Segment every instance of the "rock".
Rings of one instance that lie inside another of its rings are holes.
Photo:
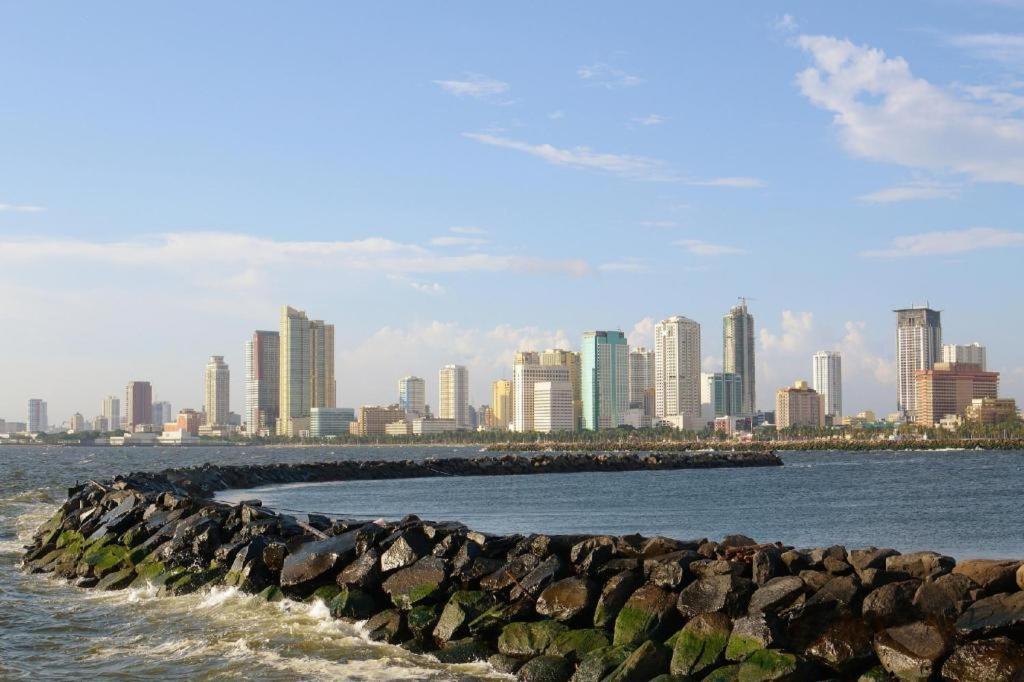
[[[496,571],[480,579],[480,588],[494,593],[513,587],[531,571],[539,565],[540,560],[532,554],[525,554],[512,559]]]
[[[926,620],[937,623],[953,623],[972,602],[971,594],[978,586],[966,575],[948,574],[931,581],[922,583],[915,594],[913,604]]]
[[[438,621],[441,611],[441,607],[436,604],[421,604],[411,609],[407,615],[406,619],[408,628],[414,637],[419,640],[426,640],[426,635],[430,633],[435,627]]]
[[[753,589],[751,581],[731,575],[719,575],[703,578],[690,584],[680,593],[677,604],[678,611],[686,618],[691,618],[701,613],[723,611],[731,616],[739,615],[746,607]]]
[[[261,536],[253,539],[246,545],[239,549],[225,578],[225,584],[236,587],[243,592],[258,593],[271,584],[274,575],[265,564],[263,558],[263,551],[267,545],[267,540]]]
[[[808,568],[809,562],[806,553],[800,550],[793,549],[781,553],[780,558],[791,574],[798,574],[800,571]]]
[[[612,646],[592,651],[581,660],[571,682],[599,682],[605,678],[627,659],[626,658],[638,647],[633,645],[625,646]]]
[[[262,590],[256,597],[266,602],[273,603],[279,602],[284,600],[285,596],[279,587],[271,585]]]
[[[739,534],[726,535],[719,544],[720,547],[725,548],[745,547],[758,544],[755,540],[747,536]]]
[[[441,614],[433,633],[436,640],[440,642],[449,641],[466,630],[469,622],[473,620],[494,606],[494,599],[490,594],[482,591],[457,591],[450,597]]]
[[[562,632],[556,636],[553,643],[547,648],[546,653],[564,657],[574,663],[581,660],[592,651],[606,647],[611,644],[605,631],[600,629],[578,629]]]
[[[995,635],[1024,630],[1024,592],[1020,591],[1013,593],[1003,593],[981,599],[968,607],[955,623],[956,631],[963,636],[973,638],[981,636]]]
[[[1024,590],[1024,564],[1016,571],[1016,582],[1019,590]]]
[[[839,560],[832,557],[826,557],[823,561],[823,566],[826,572],[834,576],[848,575],[854,572],[851,565],[844,561]]]
[[[786,565],[781,558],[781,552],[777,547],[767,546],[760,549],[753,555],[751,566],[753,581],[759,586],[763,586],[773,579],[788,573]]]
[[[909,577],[924,580],[933,579],[951,572],[955,565],[955,560],[951,557],[928,551],[922,551],[908,554],[891,556],[887,557],[885,568],[887,572],[905,573]]]
[[[443,560],[433,556],[426,556],[407,568],[403,568],[394,573],[385,580],[382,585],[383,590],[388,594],[395,605],[405,610],[411,609],[415,605],[432,598],[437,594],[445,583],[447,577]]]
[[[498,639],[498,649],[500,653],[519,658],[530,658],[540,655],[553,644],[558,635],[569,630],[566,626],[555,621],[546,620],[534,622],[516,622],[510,623],[504,627]]]
[[[638,645],[647,639],[657,639],[672,627],[676,619],[674,612],[675,594],[649,583],[636,590],[625,603],[615,620],[613,644],[618,645]]]
[[[603,588],[595,609],[593,623],[595,627],[607,628],[612,626],[622,607],[637,588],[642,584],[642,580],[636,572],[630,571],[623,571],[608,579]]]
[[[872,667],[863,673],[857,678],[857,682],[892,682],[896,679],[885,670],[880,664]]]
[[[876,589],[871,592],[864,598],[861,611],[864,619],[876,629],[883,628],[912,621],[918,617],[917,609],[914,605],[914,597],[922,583],[918,580],[913,579],[905,581],[890,583]]]
[[[867,547],[869,548],[855,549],[850,551],[848,557],[848,561],[858,573],[868,569],[885,569],[887,557],[900,555],[895,549],[887,548]]]
[[[332,617],[356,621],[368,619],[376,613],[378,606],[373,596],[357,587],[342,586],[338,594],[328,603]]]
[[[799,576],[804,582],[810,592],[815,593],[823,588],[834,577],[824,571],[805,570],[799,571]]]
[[[542,655],[532,659],[519,668],[516,678],[519,682],[567,682],[572,676],[575,667],[567,660],[559,656],[549,655]]]
[[[741,661],[754,651],[778,646],[781,641],[780,630],[777,623],[773,617],[762,613],[739,618],[734,621],[725,652],[725,657],[731,661]]]
[[[611,559],[592,572],[595,578],[602,582],[606,581],[615,575],[625,571],[635,572],[639,574],[642,570],[642,563],[640,559],[627,557]]]
[[[645,559],[643,565],[644,574],[648,581],[666,589],[678,589],[683,585],[687,575],[689,566],[695,561],[700,560],[700,555],[691,550],[679,550],[674,552]]]
[[[534,619],[536,615],[533,602],[528,598],[524,598],[512,603],[502,602],[486,611],[468,623],[468,628],[471,634],[485,634],[501,629],[510,622]]]
[[[732,620],[723,613],[705,613],[697,616],[686,624],[675,639],[672,646],[673,651],[670,663],[670,671],[673,675],[698,677],[715,667],[723,660],[726,646],[732,629]]]
[[[820,569],[824,567],[824,559],[829,558],[845,562],[847,559],[847,553],[845,547],[838,545],[834,545],[829,547],[819,547],[808,550],[805,555],[810,566]]]
[[[135,578],[136,574],[134,568],[126,568],[121,570],[109,573],[99,580],[95,585],[96,589],[107,590],[118,590],[123,589],[129,586]]]
[[[387,609],[376,614],[367,620],[365,627],[370,639],[376,641],[382,641],[393,644],[406,639],[406,629],[404,625],[402,612],[397,609]]]
[[[736,682],[739,680],[738,673],[739,675],[740,664],[734,664],[721,667],[711,672],[708,676],[704,678],[704,682]]]
[[[281,586],[302,586],[309,585],[329,576],[339,564],[350,561],[355,555],[356,532],[350,531],[339,536],[331,537],[324,540],[304,543],[294,552],[285,557],[282,565],[280,581]]]
[[[801,578],[794,576],[784,576],[771,579],[755,591],[751,597],[747,611],[752,614],[764,612],[775,613],[792,605],[804,594],[805,584]]]
[[[953,574],[965,575],[982,588],[984,595],[988,595],[1012,591],[1017,589],[1015,577],[1019,568],[1024,565],[1020,560],[1005,560],[975,559],[961,562],[952,570]]]
[[[860,582],[856,576],[850,575],[832,578],[826,584],[807,600],[808,605],[822,604],[841,605],[851,607],[856,606],[860,592]]]
[[[952,682],[1013,682],[1024,678],[1024,644],[1013,641],[1006,637],[999,637],[991,639],[976,641],[957,647],[943,665],[941,671],[943,679]]]
[[[431,553],[432,546],[422,529],[415,526],[404,531],[380,556],[380,567],[382,573],[386,573],[409,566]]]
[[[337,585],[365,588],[373,587],[379,584],[380,577],[379,562],[379,554],[376,549],[371,548],[351,562],[338,573],[336,580]]]
[[[281,542],[270,542],[263,548],[262,559],[267,568],[272,572],[278,572],[282,570],[285,558],[287,555],[287,548],[285,544]]]
[[[605,682],[646,682],[659,675],[668,671],[671,653],[667,647],[647,640],[628,656],[609,676],[605,678]]]
[[[500,654],[494,654],[487,659],[488,664],[496,671],[508,675],[513,675],[523,664],[523,660]]]
[[[804,677],[800,674],[801,662],[794,654],[768,649],[763,649],[754,652],[740,663],[737,672],[737,679],[741,682],[795,681]]]
[[[319,587],[305,600],[310,603],[313,603],[318,600],[323,602],[326,605],[340,593],[340,588],[336,585],[331,584]]]
[[[808,656],[820,661],[841,674],[848,675],[863,668],[874,660],[872,631],[862,620],[850,617],[842,619],[830,625],[824,633],[808,646],[805,652]]]
[[[563,622],[567,622],[579,618],[590,616],[598,596],[597,585],[586,578],[573,577],[560,580],[550,585],[541,592],[536,604],[537,613]]]
[[[941,631],[934,626],[921,622],[890,628],[877,634],[874,639],[874,650],[884,668],[902,680],[913,681],[917,680],[924,681],[930,679],[938,670],[940,662],[949,650],[949,643]]]
[[[460,664],[489,659],[493,654],[493,650],[481,639],[474,637],[469,637],[448,642],[440,649],[432,654],[441,662],[447,664]]]
[[[704,559],[693,562],[689,567],[690,572],[697,578],[705,578],[720,575],[733,575],[739,577],[743,577],[748,573],[749,565],[739,562],[716,559]]]
[[[566,570],[565,562],[556,555],[551,555],[543,561],[535,568],[523,577],[512,589],[510,593],[510,599],[516,600],[524,596],[528,596],[536,599],[545,588],[564,575]]]

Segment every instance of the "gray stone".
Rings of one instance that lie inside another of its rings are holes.
[[[333,571],[340,564],[350,561],[355,555],[356,532],[350,532],[320,541],[304,543],[294,552],[286,556],[282,564],[280,583],[283,586],[298,586],[316,582]]]
[[[943,632],[934,626],[921,622],[917,622],[884,630],[875,636],[873,645],[876,655],[885,669],[902,680],[925,682],[938,672],[940,663],[949,650],[949,643]]]
[[[772,616],[762,613],[739,618],[734,621],[725,653],[726,658],[731,661],[741,661],[753,652],[762,649],[776,647],[781,643],[781,637],[777,623]]]
[[[519,668],[515,678],[520,682],[568,682],[572,676],[575,667],[568,660],[560,656],[548,655],[542,655],[532,659]]]
[[[436,640],[440,642],[446,642],[463,633],[467,628],[470,622],[484,613],[495,605],[495,601],[491,594],[483,591],[458,591],[451,596],[444,608],[433,633]]]
[[[706,613],[699,615],[687,623],[674,639],[672,646],[673,651],[670,663],[670,671],[673,675],[698,677],[717,666],[724,658],[725,651],[732,628],[732,620],[723,613]]]
[[[980,599],[969,607],[965,611],[957,620],[955,626],[958,633],[964,636],[971,637],[994,635],[1024,630],[1024,591],[1013,593],[1003,593]]]
[[[848,562],[859,572],[869,569],[885,569],[887,557],[894,556],[900,554],[895,549],[887,548],[867,547],[869,548],[855,549],[850,551],[848,557]]]
[[[677,619],[674,613],[675,594],[649,583],[642,586],[631,595],[620,611],[615,621],[613,645],[638,645],[648,639],[657,639],[664,636],[670,629]]]
[[[938,623],[953,623],[972,602],[971,593],[978,587],[971,579],[963,575],[949,574],[940,577],[935,580],[922,583],[915,594],[913,602],[915,607],[926,620]]]
[[[432,545],[420,527],[414,527],[405,531],[380,555],[380,569],[385,574],[411,565],[420,559],[430,554]]]
[[[336,583],[340,585],[364,588],[364,589],[376,586],[380,582],[379,555],[376,549],[371,548],[351,562],[340,571],[336,578]]]
[[[1013,591],[1017,589],[1015,574],[1023,564],[1018,560],[973,559],[958,563],[953,570],[953,574],[965,575],[979,585],[985,595]]]
[[[788,570],[781,557],[782,552],[777,547],[767,546],[760,549],[753,555],[751,563],[752,579],[759,586],[763,586],[776,577],[788,574]]]
[[[917,610],[914,604],[914,596],[922,583],[918,580],[912,580],[890,583],[876,589],[871,592],[864,598],[861,611],[865,620],[877,629],[914,621],[918,616]]]
[[[643,582],[637,573],[632,571],[624,571],[609,578],[603,588],[595,609],[593,624],[600,628],[607,628],[612,626],[622,607],[633,593]]]
[[[887,572],[903,573],[912,578],[923,580],[933,579],[951,572],[955,566],[955,560],[951,557],[928,551],[924,551],[907,554],[891,556],[887,558],[885,567]]]
[[[513,601],[525,596],[536,599],[545,588],[563,576],[566,571],[565,562],[556,555],[550,555],[535,568],[524,576],[511,590],[510,597]]]
[[[805,653],[810,657],[822,662],[838,672],[847,675],[866,666],[874,659],[874,653],[871,629],[860,619],[851,617],[842,619],[830,625],[823,634],[808,646]]]
[[[426,556],[407,568],[400,569],[387,578],[382,585],[383,590],[390,596],[393,603],[400,608],[407,610],[424,601],[432,599],[438,594],[447,579],[443,559],[431,556]]]
[[[719,575],[700,579],[690,584],[680,593],[677,605],[678,610],[686,618],[691,618],[701,613],[722,611],[732,616],[740,615],[746,607],[753,589],[751,581],[731,575]]]
[[[568,622],[578,618],[590,617],[598,596],[598,589],[596,584],[588,579],[577,577],[573,577],[560,580],[551,584],[541,592],[536,604],[536,609],[538,614],[551,617],[559,621]]]
[[[775,613],[792,605],[805,594],[805,584],[801,578],[794,576],[783,576],[772,579],[756,590],[751,597],[747,611],[752,614],[764,612]]]
[[[1024,645],[1004,636],[965,644],[956,648],[943,665],[941,671],[943,679],[952,682],[1013,682],[1024,679]]]

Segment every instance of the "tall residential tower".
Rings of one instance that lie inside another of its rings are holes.
[[[654,376],[655,398],[655,415],[659,417],[682,415],[686,418],[696,420],[700,417],[701,407],[700,377],[701,365],[700,325],[696,322],[683,316],[673,316],[658,323],[654,329],[655,349],[655,369]]]
[[[746,299],[741,299],[741,303],[733,307],[723,319],[723,372],[739,375],[742,385],[741,409],[744,417],[753,415],[756,409],[755,349],[754,340],[754,318],[747,310]]]
[[[246,430],[251,435],[270,434],[274,433],[279,413],[280,387],[280,332],[257,330],[245,345],[245,374],[246,396],[245,418]]]
[[[421,378],[413,376],[406,376],[398,380],[398,392],[399,396],[398,403],[409,418],[425,417],[425,381]]]
[[[455,429],[470,429],[468,369],[461,365],[445,365],[439,372],[439,395],[438,418],[443,419],[453,419]]]
[[[812,358],[812,387],[820,396],[824,405],[824,416],[832,418],[834,424],[838,424],[842,413],[842,363],[841,354],[836,351],[818,351]]]
[[[312,378],[311,357],[310,324],[305,312],[284,305],[281,312],[279,336],[280,342],[279,406],[280,412],[276,430],[278,435],[297,436],[303,431],[308,431],[312,392],[311,382]]]
[[[227,426],[230,407],[229,395],[230,387],[230,378],[229,367],[224,361],[223,356],[211,356],[205,368],[204,381],[204,401],[206,412],[207,424],[214,427]],[[164,420],[170,422],[170,414]]]
[[[942,336],[940,311],[934,310],[927,307],[912,307],[893,311],[897,313],[896,348],[897,374],[897,412],[910,421],[915,421],[917,409],[917,371],[931,369],[941,356]]]
[[[590,331],[583,334],[581,354],[581,385],[583,416],[583,429],[598,430],[606,428],[615,428],[623,424],[629,404],[628,363],[628,348],[626,339],[622,331]]]

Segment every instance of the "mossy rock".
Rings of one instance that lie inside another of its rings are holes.
[[[450,641],[433,654],[441,663],[450,664],[468,663],[488,659],[494,652],[483,640],[473,637]]]
[[[725,655],[729,661],[742,661],[754,652],[765,650],[763,643],[758,639],[744,636],[733,633],[729,638],[726,646]]]
[[[737,678],[740,682],[766,682],[774,680],[790,680],[797,674],[800,661],[795,655],[771,649],[762,649],[754,652],[740,663]]]
[[[488,593],[481,591],[464,591],[456,591],[449,599],[443,610],[433,633],[434,637],[440,642],[449,641],[461,633],[467,627],[468,623],[479,617],[494,605],[494,597]]]
[[[95,546],[85,552],[81,561],[90,567],[92,575],[101,578],[117,569],[127,557],[127,551],[123,546],[111,544]]]
[[[497,672],[509,675],[514,675],[518,669],[525,663],[520,659],[502,654],[498,653],[491,656],[487,659],[488,664]]]
[[[63,530],[58,536],[55,544],[57,548],[68,548],[72,545],[84,546],[85,542],[85,538],[80,532],[73,530]]]
[[[264,601],[271,603],[283,601],[286,597],[282,590],[277,585],[271,585],[266,588],[256,595],[256,597]]]
[[[129,548],[135,547],[144,541],[149,536],[146,532],[144,524],[140,523],[124,532],[119,539],[119,543]]]
[[[328,605],[342,591],[341,588],[336,585],[326,585],[318,588],[305,600],[310,603],[315,603],[318,599]]]
[[[441,606],[434,604],[427,604],[417,606],[410,610],[407,617],[407,626],[414,636],[419,639],[425,639],[435,627],[438,621],[441,611]]]
[[[148,548],[137,547],[126,552],[125,559],[128,564],[134,567],[138,567],[146,561],[150,554]]]
[[[540,655],[553,644],[558,635],[568,631],[568,627],[556,621],[550,620],[533,622],[513,622],[504,627],[498,639],[498,648],[500,653],[511,656],[522,658],[530,658]]]
[[[179,577],[186,572],[186,569],[179,567],[172,567],[161,571],[149,577],[148,582],[155,587],[162,589],[168,583],[173,583]]]
[[[574,669],[573,664],[563,657],[554,655],[541,655],[526,662],[517,672],[517,682],[568,682],[572,676]]]
[[[55,542],[55,541],[62,533],[61,528],[64,518],[64,514],[63,510],[59,510],[44,525],[41,529],[42,535],[40,545],[45,546]]]
[[[599,682],[624,662],[637,647],[632,645],[624,646],[611,646],[589,652],[579,663],[572,682]]]
[[[333,617],[359,621],[367,619],[376,613],[377,609],[376,600],[369,594],[357,588],[351,587],[342,589],[328,604]]]
[[[646,584],[634,592],[623,606],[615,620],[613,644],[618,645],[633,644],[638,645],[649,639],[662,640],[661,632],[672,622],[678,619],[679,614],[675,610],[675,600],[672,594],[652,584]]]
[[[732,664],[715,669],[704,678],[704,682],[738,682],[739,676],[740,664]]]
[[[731,623],[729,617],[719,613],[700,614],[674,636],[670,671],[673,675],[698,677],[722,662],[730,635]]]
[[[579,661],[592,651],[609,646],[610,642],[608,635],[603,629],[577,629],[558,634],[551,645],[546,649],[545,653],[563,657],[574,663]]]
[[[124,569],[110,573],[103,577],[96,585],[96,589],[105,590],[119,590],[128,587],[133,581],[136,575],[134,568],[124,568]]]
[[[214,572],[207,570],[200,571],[184,570],[183,572],[166,581],[159,591],[162,596],[180,596],[194,592],[216,579]]]
[[[166,571],[165,566],[162,562],[155,561],[136,566],[136,577],[131,584],[131,587],[143,587],[149,583],[157,576]]]
[[[647,640],[638,647],[606,678],[604,682],[632,682],[642,680],[647,680],[669,671],[671,651],[662,644]]]

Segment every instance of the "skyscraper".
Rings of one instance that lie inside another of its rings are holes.
[[[253,436],[262,432],[274,433],[279,413],[280,387],[280,332],[256,330],[245,346],[246,398],[245,421],[247,431]]]
[[[645,416],[650,417],[656,413],[655,402],[656,393],[655,386],[655,353],[643,347],[631,349],[629,355],[629,382],[630,408],[643,408]]]
[[[207,425],[217,427],[228,425],[228,414],[230,410],[230,374],[228,365],[224,361],[223,356],[211,356],[205,368],[204,385],[204,397],[207,419]]]
[[[114,396],[107,396],[103,401],[101,415],[106,418],[109,430],[113,431],[121,428],[121,403],[120,399]]]
[[[915,421],[917,403],[916,372],[931,369],[941,356],[942,337],[940,312],[926,307],[913,307],[894,311],[897,315],[896,348],[897,372],[897,412],[910,421]]]
[[[445,365],[439,372],[439,401],[438,418],[443,419],[452,419],[456,429],[470,429],[468,371],[465,366],[457,365]]]
[[[743,386],[741,378],[737,375],[730,373],[712,373],[701,375],[706,384],[706,389],[702,392],[702,396],[707,396],[712,410],[710,416],[714,417],[731,416],[737,416],[742,410],[742,390]]]
[[[310,386],[311,393],[310,402],[310,407],[336,407],[336,386],[334,362],[335,347],[334,342],[334,324],[326,324],[321,320],[315,320],[309,323],[310,354],[311,369]]]
[[[132,381],[127,384],[124,409],[125,413],[122,423],[122,428],[126,431],[133,431],[136,426],[153,424],[152,401],[152,387],[149,381]]]
[[[574,431],[582,428],[581,360],[580,353],[575,351],[558,349],[548,349],[539,354],[540,365],[550,366],[557,365],[565,366],[569,373],[569,380],[573,396]]]
[[[513,381],[506,379],[500,379],[492,382],[492,391],[491,408],[493,416],[495,429],[508,429],[512,421],[513,403]]]
[[[982,371],[986,371],[987,367],[987,355],[986,348],[977,342],[967,345],[945,344],[942,347],[942,362],[960,364],[971,364],[978,365]]]
[[[824,404],[824,416],[832,418],[837,425],[842,414],[842,369],[841,354],[836,351],[818,351],[812,358],[812,387],[821,397]]]
[[[747,310],[746,299],[741,299],[741,303],[733,307],[723,319],[723,372],[740,375],[743,387],[741,406],[742,416],[752,416],[756,410],[755,348],[754,341],[754,318]]]
[[[654,376],[655,398],[655,415],[659,417],[681,415],[696,420],[700,415],[700,383],[701,363],[700,324],[683,316],[673,316],[658,323],[654,329],[655,349],[655,369]]]
[[[281,313],[279,335],[279,417],[276,428],[279,435],[296,436],[309,429],[309,419],[312,395],[312,345],[310,339],[310,324],[305,312],[283,305]]]
[[[421,378],[413,376],[405,376],[399,380],[398,385],[399,400],[398,401],[399,406],[403,409],[408,417],[425,417],[425,381]]]
[[[48,430],[48,426],[47,404],[45,400],[39,399],[29,399],[27,411],[27,429],[29,433],[45,432]]]
[[[528,362],[517,362],[513,367],[513,417],[512,430],[518,432],[529,432],[535,430],[535,384],[542,382],[563,382],[568,383],[571,391],[569,368],[564,365],[556,364],[546,365],[540,364],[538,354],[530,353],[517,358]]]
[[[623,424],[629,404],[628,371],[628,348],[625,336],[621,331],[590,331],[583,334],[581,354],[581,389],[583,406],[583,428],[590,430],[618,427]]]
[[[153,403],[152,408],[152,424],[159,426],[169,422],[174,421],[174,416],[172,412],[172,406],[170,402],[166,401],[158,401]]]

